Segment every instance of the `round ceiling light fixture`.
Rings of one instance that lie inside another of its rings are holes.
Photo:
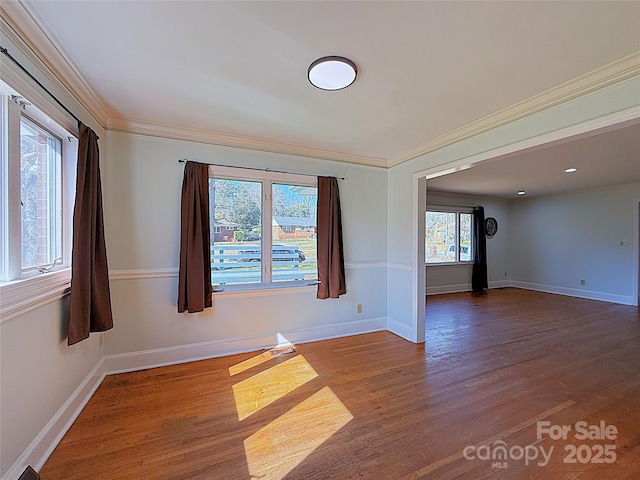
[[[573,167],[572,167],[565,169],[564,172],[567,173],[573,173],[577,171],[577,168]]]
[[[520,191],[518,191],[517,194],[518,196],[522,196],[526,195],[526,192],[522,190]]]
[[[332,91],[343,89],[351,85],[355,81],[357,74],[357,68],[354,62],[346,58],[338,56],[326,56],[316,60],[308,67],[308,78],[311,84],[320,89]]]

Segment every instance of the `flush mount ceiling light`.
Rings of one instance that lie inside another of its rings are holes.
[[[573,173],[577,171],[577,168],[573,167],[572,167],[565,169],[564,172],[567,173]]]
[[[316,60],[308,67],[308,78],[311,84],[320,89],[333,91],[342,89],[347,87],[355,81],[357,74],[357,69],[355,64],[350,60],[346,58],[338,56],[326,56]]]
[[[518,190],[517,195],[522,196],[526,195],[526,192],[524,191],[519,191]]]

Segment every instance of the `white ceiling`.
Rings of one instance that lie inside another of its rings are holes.
[[[22,1],[31,16],[106,111],[106,128],[125,130],[133,125],[148,130],[192,129],[226,138],[254,139],[263,149],[282,152],[285,144],[290,152],[328,152],[324,158],[357,157],[359,163],[383,166],[411,157],[416,148],[473,122],[640,51],[640,2],[495,2],[415,1],[409,2],[277,1]],[[310,62],[324,55],[345,55],[357,64],[359,71],[357,81],[344,91],[326,92],[312,87],[305,76]]]
[[[548,195],[554,193],[640,182],[640,123],[635,124],[559,143],[554,145],[517,154],[501,159],[485,161],[468,169],[428,180],[427,188],[448,192],[508,198],[517,198],[517,191],[525,191],[527,197]],[[564,170],[571,167],[578,169],[573,173],[565,173]]]

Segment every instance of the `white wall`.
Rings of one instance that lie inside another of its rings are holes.
[[[111,132],[107,134],[108,158],[103,174],[105,197],[105,219],[111,276],[115,327],[105,337],[105,352],[112,368],[127,369],[146,364],[220,354],[275,344],[275,333],[290,334],[299,340],[386,327],[386,172],[381,169],[188,142]],[[292,172],[347,177],[340,184],[348,294],[336,300],[315,300],[315,287],[264,292],[260,294],[222,293],[214,295],[215,307],[199,314],[178,314],[176,309],[180,219],[179,214],[183,165],[176,161],[184,157],[197,161],[283,170]],[[356,313],[356,304],[363,304],[363,313]]]
[[[516,285],[548,291],[630,304],[634,300],[632,290],[634,270],[633,259],[634,204],[640,199],[640,183],[583,191],[539,198],[512,199],[509,212],[511,228],[509,258],[511,276]],[[580,284],[580,280],[585,280],[585,286]]]
[[[478,196],[449,194],[428,189],[429,183],[427,181],[427,204],[432,203],[455,206],[463,206],[482,205],[485,210],[485,217],[495,217],[499,227],[495,236],[486,239],[487,251],[487,271],[490,288],[503,286],[508,277],[504,275],[509,272],[508,253],[509,223],[509,202],[502,199]],[[471,291],[471,285],[472,265],[465,264],[463,265],[431,265],[426,267],[427,274],[426,278],[427,294],[447,293],[457,291]]]
[[[443,194],[439,192],[428,194],[428,202],[455,205],[484,204],[486,216],[495,216],[499,223],[498,233],[492,238],[487,238],[488,273],[490,286],[511,285],[538,290],[628,304],[633,302],[634,253],[633,249],[634,207],[640,197],[640,184],[632,184],[567,193],[543,197],[529,197],[506,200],[459,195]],[[463,265],[455,266],[427,266],[427,294],[470,290],[471,266]],[[579,283],[585,279],[585,286]]]

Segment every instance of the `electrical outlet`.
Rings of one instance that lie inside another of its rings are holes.
[[[357,313],[362,313],[362,304],[357,304]]]
[[[586,286],[586,281],[583,279],[580,280],[580,285],[584,286],[585,284]]]

